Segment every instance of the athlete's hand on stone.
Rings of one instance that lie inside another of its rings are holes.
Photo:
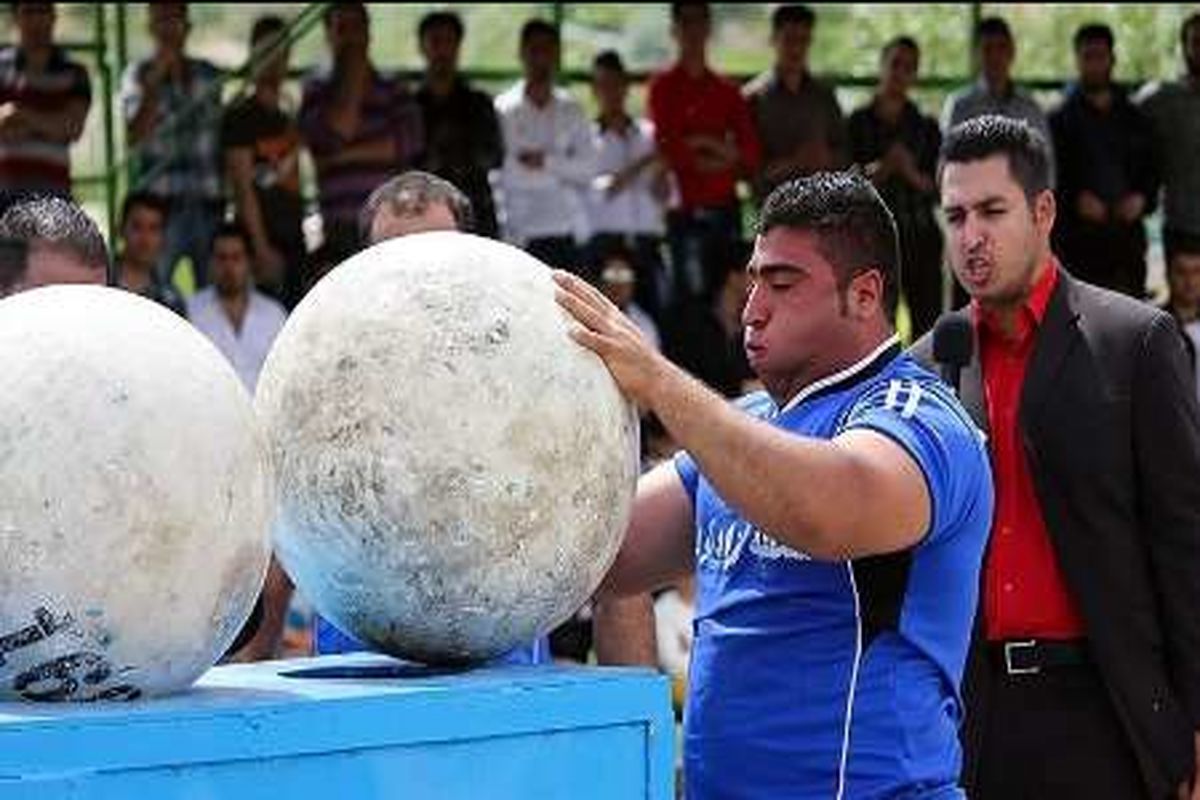
[[[570,332],[573,339],[601,357],[621,390],[642,408],[652,409],[654,394],[662,379],[673,369],[669,362],[648,344],[635,324],[597,289],[578,277],[556,269],[552,274],[557,285],[556,300],[571,316],[577,324]]]

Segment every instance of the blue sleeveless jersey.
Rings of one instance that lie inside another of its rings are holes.
[[[818,561],[768,536],[723,501],[686,453],[676,457],[676,468],[692,500],[696,523],[697,604],[684,744],[687,794],[690,798],[959,798],[960,749],[957,734],[962,714],[960,687],[977,601],[979,573],[992,513],[992,482],[983,437],[947,386],[891,343],[854,367],[811,386],[781,410],[762,392],[741,400],[745,412],[795,434],[827,440],[852,429],[874,430],[901,445],[924,473],[932,503],[931,527],[917,545],[903,552],[840,562]]]

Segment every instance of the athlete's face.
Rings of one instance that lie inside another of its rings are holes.
[[[958,280],[968,294],[986,306],[1006,307],[1018,304],[1027,297],[1049,253],[1048,241],[1055,215],[1053,193],[1047,190],[1038,194],[1031,205],[1011,173],[1007,155],[997,154],[981,160],[946,163],[941,175],[941,197],[947,225],[950,262]]]
[[[788,398],[800,388],[845,366],[857,346],[856,327],[871,303],[878,312],[879,272],[872,270],[856,275],[844,289],[839,288],[835,269],[818,249],[816,233],[778,226],[756,240],[754,252],[748,269],[749,291],[743,314],[744,342],[749,363],[775,399]]]

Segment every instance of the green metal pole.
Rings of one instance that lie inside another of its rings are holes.
[[[105,169],[105,197],[110,247],[115,244],[117,223],[116,217],[118,181],[113,113],[113,84],[111,68],[108,58],[106,12],[106,4],[98,3],[95,7],[95,34],[97,63],[101,79]]]

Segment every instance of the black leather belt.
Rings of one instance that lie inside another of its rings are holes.
[[[995,669],[1010,676],[1023,675],[1035,675],[1045,670],[1080,667],[1092,664],[1085,640],[1032,640],[989,641],[988,650],[989,659]]]

